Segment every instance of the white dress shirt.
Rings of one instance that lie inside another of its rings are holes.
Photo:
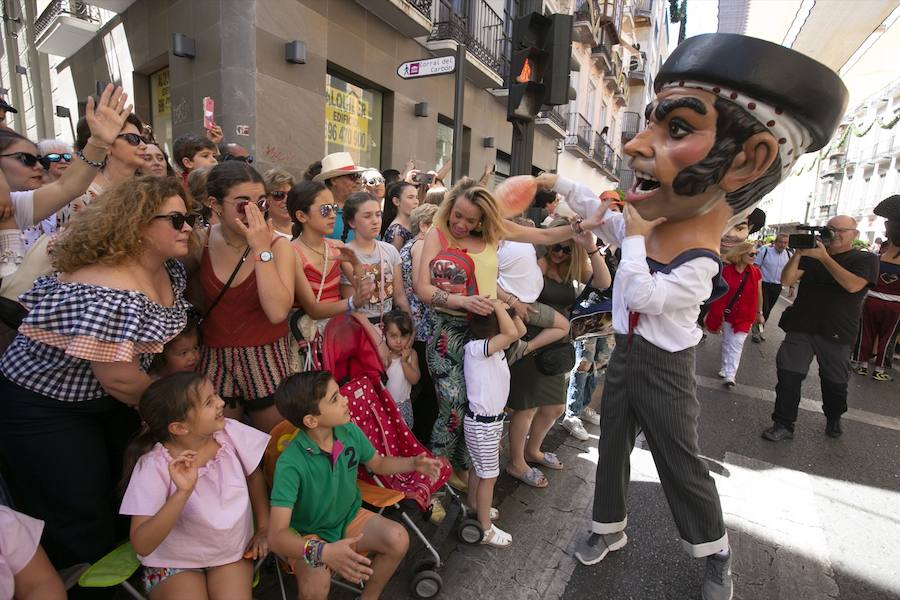
[[[629,313],[641,313],[634,332],[661,349],[671,352],[677,352],[696,345],[703,334],[697,324],[701,304],[710,297],[713,289],[713,280],[719,272],[720,264],[708,255],[690,259],[672,269],[668,273],[660,271],[651,273],[647,260],[644,236],[626,236],[623,214],[610,211],[605,215],[605,223],[593,232],[605,242],[620,246],[622,256],[615,276],[613,288],[613,325],[616,333],[629,334]],[[579,215],[586,218],[594,214],[600,206],[599,196],[582,184],[559,177],[554,190],[563,195],[570,208]]]

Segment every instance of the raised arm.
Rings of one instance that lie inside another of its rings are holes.
[[[91,134],[82,152],[85,159],[97,163],[103,163],[112,145],[121,131],[127,115],[131,113],[132,105],[126,103],[128,97],[121,87],[114,87],[109,83],[95,106],[94,97],[88,97],[85,115]],[[38,188],[34,193],[34,222],[37,223],[55,213],[77,197],[85,193],[97,174],[97,169],[81,158],[75,158],[57,181]]]
[[[550,245],[572,239],[576,232],[575,228],[567,225],[549,228],[525,227],[508,220],[503,224],[506,231],[504,239],[515,241],[549,246]]]
[[[494,304],[495,310],[500,332],[489,340],[487,351],[489,355],[504,350],[521,337],[524,333],[520,334],[516,321],[522,322],[517,316],[515,320],[507,313],[509,306],[504,302],[497,300]]]

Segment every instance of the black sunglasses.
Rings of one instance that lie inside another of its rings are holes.
[[[164,215],[157,215],[152,218],[155,219],[168,219],[173,228],[177,231],[181,231],[186,222],[192,229],[194,227],[200,215],[193,213],[186,214],[178,213],[171,213]]]
[[[12,157],[16,158],[27,167],[33,167],[40,162],[43,167],[42,156],[24,152],[16,152],[14,153],[0,155],[0,157]]]
[[[551,252],[562,252],[565,254],[571,254],[572,250],[570,246],[563,245],[558,243],[551,246]]]
[[[283,201],[287,198],[288,192],[282,191],[275,191],[268,194],[274,200]]]
[[[39,160],[45,169],[49,170],[51,163],[55,163],[63,161],[68,163],[72,161],[72,153],[51,153],[41,156]]]
[[[145,136],[133,133],[121,133],[116,137],[125,139],[125,140],[129,145],[137,147],[142,143],[147,144],[152,143],[152,140]]]
[[[251,165],[254,161],[253,155],[241,156],[236,156],[229,154],[225,154],[222,158],[222,162],[229,161],[237,161],[244,162]]]

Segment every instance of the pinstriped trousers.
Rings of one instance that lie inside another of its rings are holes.
[[[660,477],[661,484],[685,548],[693,557],[703,557],[729,548],[718,492],[706,465],[699,455],[697,426],[700,407],[696,394],[694,347],[673,353],[661,349],[637,335],[628,341],[627,336],[616,334],[616,346],[608,365],[601,405],[602,430],[596,476],[592,529],[595,533],[606,534],[623,531],[627,523],[626,494],[630,476],[630,457],[638,426],[643,430]]]

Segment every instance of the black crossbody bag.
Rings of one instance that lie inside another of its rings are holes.
[[[731,314],[731,310],[740,295],[749,276],[751,267],[747,265],[745,272],[741,281],[737,289],[724,310],[723,313],[726,317]]]
[[[198,325],[204,321],[220,301],[233,282],[237,274],[250,252],[249,245],[244,251],[228,279],[218,294],[207,309],[198,322]]]

